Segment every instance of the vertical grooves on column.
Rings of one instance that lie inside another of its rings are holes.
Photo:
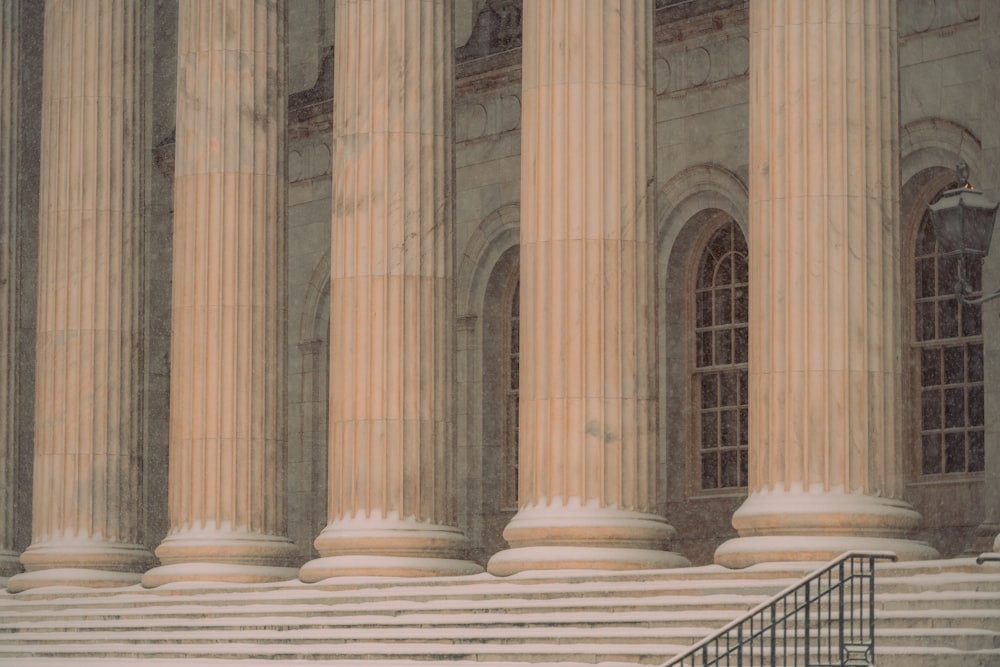
[[[134,549],[140,538],[138,521],[140,431],[142,283],[141,252],[142,206],[138,188],[144,177],[140,143],[143,109],[137,80],[142,71],[142,8],[121,0],[93,0],[69,2],[54,0],[46,5],[41,154],[36,410],[36,451],[33,532],[36,557],[31,557],[33,568],[52,566],[43,552],[46,541],[72,536],[110,543],[109,549]],[[124,558],[123,569],[142,566],[146,557],[138,551]]]
[[[206,528],[280,537],[284,534],[285,313],[285,173],[284,169],[285,97],[284,58],[285,4],[280,1],[228,0],[222,4],[191,0],[179,4],[177,146],[171,404],[171,524],[173,533]]]
[[[751,6],[751,129],[756,138],[751,142],[752,280],[752,337],[751,363],[753,406],[752,442],[771,444],[755,452],[753,485],[760,491],[797,482],[830,490],[885,492],[895,477],[885,473],[886,452],[896,450],[899,367],[894,355],[899,317],[892,294],[898,283],[896,214],[898,179],[894,162],[898,144],[898,105],[892,68],[896,67],[893,3],[826,0],[817,3],[773,2]],[[802,103],[787,102],[801,93]]]
[[[367,516],[453,523],[456,512],[449,501],[453,474],[452,305],[452,216],[451,105],[453,81],[450,10],[443,1],[343,0],[337,4],[334,110],[333,231],[331,244],[331,342],[329,516],[332,522]]]
[[[599,2],[580,3],[555,0],[525,4],[522,152],[522,281],[525,298],[522,311],[522,480],[520,505],[579,502],[649,511],[655,507],[655,484],[650,483],[655,452],[650,439],[655,428],[651,404],[655,387],[646,370],[653,364],[651,299],[652,241],[649,198],[655,165],[647,151],[652,138],[651,43],[651,7],[625,1],[616,9]]]
[[[0,352],[0,489],[0,576],[4,576],[13,569],[5,563],[5,556],[14,552],[16,545],[16,508],[15,492],[17,488],[19,412],[17,408],[18,362],[17,328],[19,320],[18,291],[20,287],[18,250],[19,246],[18,222],[20,197],[17,174],[19,170],[21,122],[20,107],[20,0],[0,3],[0,250]]]

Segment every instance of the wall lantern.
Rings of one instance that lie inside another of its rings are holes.
[[[966,296],[973,291],[965,279],[965,261],[980,261],[988,254],[999,204],[989,199],[981,192],[974,190],[968,181],[969,169],[965,163],[960,163],[956,169],[961,186],[945,192],[938,201],[928,207],[929,212],[942,257],[959,257],[959,276],[955,288],[955,299],[969,305],[978,305],[1000,297],[1000,290],[977,299],[970,299]]]

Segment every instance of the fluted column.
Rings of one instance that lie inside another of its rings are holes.
[[[527,569],[668,567],[688,564],[685,558],[665,550],[675,530],[656,511],[656,424],[653,203],[655,176],[652,46],[653,3],[643,0],[525,0],[523,9],[521,211],[519,511],[503,533],[511,548],[492,557],[488,570],[501,575]]]
[[[125,0],[48,0],[45,8],[42,118],[33,515],[32,542],[21,558],[27,572],[9,580],[10,591],[55,584],[118,585],[135,583],[154,558],[140,543],[140,437],[142,273],[141,267],[143,158],[141,4]]]
[[[895,0],[763,0],[751,3],[750,200],[750,496],[732,518],[740,537],[723,544],[716,553],[717,563],[739,567],[762,561],[828,559],[848,549],[887,549],[907,560],[937,555],[927,544],[907,539],[920,522],[920,515],[902,500],[900,304],[899,267],[898,61]]]
[[[17,342],[18,303],[16,289],[18,285],[18,217],[19,208],[18,165],[20,134],[20,46],[19,42],[20,0],[12,0],[0,4],[0,254],[0,362],[0,587],[6,578],[21,571],[16,541],[17,497],[19,489],[17,475],[19,449],[17,439],[18,412],[16,403],[18,383]]]
[[[338,0],[336,6],[330,376],[329,523],[314,543],[321,557],[304,565],[299,576],[306,582],[344,574],[432,575],[473,573],[482,569],[464,558],[467,540],[456,526],[455,472],[453,140],[452,101],[454,83],[453,4],[450,0]]]
[[[145,586],[188,580],[251,582],[295,578],[298,553],[286,533],[285,210],[285,139],[286,127],[285,58],[286,2],[282,0],[181,0],[178,9],[178,67],[170,404],[169,533],[155,552],[164,565],[143,576]]]

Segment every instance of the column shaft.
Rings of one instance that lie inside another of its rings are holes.
[[[655,191],[654,114],[652,53],[653,6],[645,0],[526,0],[524,4],[521,194],[521,305],[519,511],[503,533],[512,548],[493,557],[489,570],[501,575],[525,569],[580,567],[607,568],[665,567],[688,564],[681,556],[663,550],[675,531],[656,513],[656,423],[653,200]]]
[[[142,271],[141,265],[143,156],[141,6],[127,0],[52,0],[46,4],[43,79],[34,476],[32,543],[21,558],[27,572],[10,579],[11,591],[52,584],[107,585],[135,583],[154,558],[140,543],[140,438]]]
[[[163,564],[142,578],[147,587],[181,579],[248,582],[294,578],[298,551],[285,535],[286,448],[285,167],[286,100],[285,87],[285,38],[286,4],[284,0],[183,1],[178,6],[178,87],[176,145],[170,409],[169,494],[170,532],[156,552]]]
[[[16,541],[16,526],[19,488],[17,474],[19,461],[18,428],[19,414],[17,408],[18,369],[17,326],[19,321],[18,296],[18,233],[19,205],[18,166],[20,135],[20,16],[20,0],[11,0],[0,5],[0,254],[0,349],[0,495],[0,582],[21,570]]]
[[[447,0],[340,0],[336,6],[332,266],[331,287],[329,521],[315,543],[321,557],[305,565],[300,575],[305,582],[343,574],[463,574],[482,570],[464,558],[467,540],[456,526],[455,479],[453,142],[452,101],[454,84],[453,3]]]
[[[907,559],[933,556],[929,546],[905,539],[921,517],[902,500],[900,315],[899,262],[898,68],[895,0],[772,0],[751,4],[750,307],[750,496],[732,519],[741,537],[722,545],[715,556],[718,563],[737,567],[764,560],[825,560],[851,548],[890,549]]]

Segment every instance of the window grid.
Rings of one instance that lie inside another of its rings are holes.
[[[717,230],[707,243],[700,262],[695,295],[696,370],[694,374],[701,488],[707,490],[747,486],[748,452],[748,277],[746,240],[734,221]]]
[[[505,509],[516,509],[518,501],[518,462],[519,426],[519,280],[515,277],[512,287],[508,288],[506,301],[509,317],[506,340],[505,360],[504,407],[503,445],[501,472],[501,507]]]
[[[983,344],[981,308],[958,303],[954,298],[954,286],[959,274],[959,259],[941,257],[929,216],[925,214],[918,231],[914,269],[915,299],[913,343],[919,364],[921,447],[921,474],[926,475],[979,472],[984,470],[984,403]],[[982,287],[981,262],[973,260],[965,264],[966,279],[973,291],[971,298],[979,297]]]

